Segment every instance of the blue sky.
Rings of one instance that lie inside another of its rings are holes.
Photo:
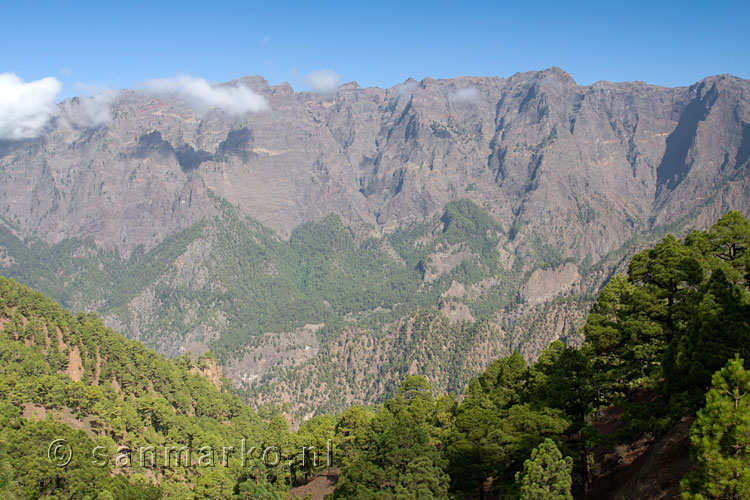
[[[51,76],[63,83],[62,97],[81,93],[75,82],[101,87],[134,88],[146,79],[190,75],[218,83],[253,73],[264,76],[273,84],[288,81],[298,90],[310,88],[308,73],[325,69],[340,74],[341,82],[356,81],[365,86],[390,87],[410,77],[452,77],[460,75],[509,76],[516,72],[558,66],[569,72],[580,85],[602,80],[618,81],[639,80],[669,86],[688,85],[708,75],[727,73],[750,78],[747,32],[750,2],[725,2],[719,5],[688,2],[620,2],[607,5],[597,2],[545,2],[533,4],[494,2],[457,3],[437,2],[284,2],[255,4],[250,2],[96,2],[2,2],[0,8],[0,73],[13,72],[25,82]]]

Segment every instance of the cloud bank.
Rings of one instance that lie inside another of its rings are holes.
[[[5,139],[17,140],[33,138],[41,134],[51,118],[57,115],[59,110],[56,103],[57,97],[62,88],[61,82],[54,78],[48,77],[26,83],[13,73],[1,73],[0,78],[0,138]]]
[[[453,103],[465,103],[474,104],[478,102],[480,98],[479,92],[476,88],[472,87],[468,87],[455,90],[449,94],[449,101]]]
[[[264,111],[269,109],[267,100],[262,96],[256,93],[244,84],[239,84],[235,86],[212,86],[206,80],[189,76],[182,76],[174,78],[151,79],[144,84],[146,91],[158,94],[172,95],[188,102],[196,114],[203,114],[214,108],[218,109],[232,116],[237,116],[250,112]]]
[[[111,119],[110,105],[119,92],[109,89],[99,89],[78,83],[77,87],[84,92],[92,94],[88,96],[77,97],[65,103],[64,109],[66,116],[72,125],[78,128],[90,129],[99,127]]]
[[[306,81],[313,91],[321,93],[328,93],[334,91],[339,86],[341,78],[339,74],[331,70],[324,69],[324,70],[315,71],[308,74]]]

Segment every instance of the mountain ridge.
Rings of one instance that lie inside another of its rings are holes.
[[[462,77],[455,79],[425,79],[413,86],[401,84],[389,89],[367,88],[350,89],[345,86],[335,94],[321,95],[306,92],[280,93],[280,86],[272,87],[257,77],[250,77],[254,88],[259,91],[270,101],[272,111],[250,114],[240,119],[222,117],[220,112],[210,112],[202,117],[195,116],[184,104],[158,95],[124,90],[113,104],[113,120],[98,129],[81,131],[71,126],[65,127],[63,118],[58,119],[55,126],[59,133],[66,132],[66,137],[56,137],[63,141],[79,136],[69,144],[74,148],[84,149],[69,158],[74,160],[81,155],[92,156],[92,151],[85,149],[84,144],[94,141],[100,148],[112,146],[110,141],[120,141],[120,154],[127,155],[114,163],[126,162],[124,176],[134,175],[134,180],[153,184],[160,176],[152,171],[144,180],[138,177],[138,164],[126,160],[137,151],[129,147],[136,139],[136,146],[152,132],[157,132],[163,146],[174,150],[191,148],[197,156],[192,162],[198,166],[171,173],[175,169],[169,166],[170,174],[178,176],[163,193],[173,200],[166,206],[148,206],[152,211],[157,208],[162,211],[154,221],[156,227],[165,225],[164,232],[156,236],[139,234],[135,229],[126,227],[127,233],[116,239],[105,223],[91,224],[74,223],[71,216],[65,224],[57,223],[58,230],[35,235],[48,241],[55,241],[65,237],[93,235],[96,242],[128,252],[140,243],[150,246],[178,228],[183,228],[196,218],[192,203],[205,207],[210,206],[206,201],[206,189],[210,189],[234,203],[239,203],[242,211],[253,216],[283,234],[287,234],[300,220],[308,220],[321,217],[331,212],[337,213],[351,223],[372,223],[386,230],[395,226],[389,213],[393,213],[397,224],[414,217],[406,214],[415,213],[418,221],[441,209],[444,203],[457,196],[449,194],[450,186],[444,178],[434,186],[429,185],[434,180],[416,176],[409,166],[419,164],[414,156],[423,156],[418,162],[437,168],[435,156],[446,147],[440,145],[442,137],[456,141],[458,132],[469,133],[468,140],[480,142],[458,160],[454,151],[442,151],[452,156],[449,163],[443,162],[445,169],[449,171],[452,164],[466,163],[466,159],[478,166],[484,162],[493,175],[483,177],[464,170],[459,177],[451,176],[454,181],[463,181],[464,187],[484,182],[490,187],[494,180],[513,188],[509,194],[522,197],[525,189],[535,190],[535,172],[542,174],[545,167],[544,150],[554,146],[554,142],[562,140],[562,136],[553,138],[553,125],[567,123],[569,129],[575,130],[576,123],[588,118],[586,110],[586,98],[593,99],[600,93],[615,98],[624,90],[632,93],[631,100],[637,98],[639,92],[665,94],[660,97],[674,99],[676,94],[699,92],[701,87],[715,88],[718,83],[725,87],[736,84],[743,88],[741,94],[732,98],[746,120],[747,82],[738,78],[721,76],[708,77],[689,87],[666,88],[636,83],[596,83],[589,86],[577,86],[570,76],[555,67],[541,72],[519,73],[508,78],[482,77]],[[264,210],[260,203],[251,203],[243,198],[257,196],[272,202],[274,197],[263,195],[265,189],[277,194],[278,190],[265,186],[254,189],[248,187],[248,180],[237,167],[242,164],[255,164],[256,174],[272,177],[274,182],[279,181],[269,169],[273,164],[281,168],[297,165],[291,172],[299,170],[299,162],[309,165],[306,169],[314,175],[306,180],[297,177],[291,186],[306,186],[299,197],[306,205],[290,203],[288,194],[283,205]],[[512,105],[517,105],[524,122],[530,121],[533,117],[532,104],[545,106],[565,97],[571,90],[580,103],[573,103],[572,111],[578,106],[574,116],[559,120],[550,117],[537,131],[531,130],[533,123],[521,123],[521,130],[516,131],[514,140],[503,141],[503,136],[512,133],[506,124],[511,108],[507,106],[492,119],[479,117],[480,108],[510,100]],[[300,157],[292,150],[264,144],[278,141],[266,134],[278,132],[275,122],[291,125],[290,121],[303,119],[305,115],[323,127],[318,134],[325,130],[329,138],[321,137],[313,143],[322,141],[340,149],[339,154],[332,156],[319,153],[311,156],[311,152],[321,151],[320,144],[316,148],[306,147],[307,154]],[[36,168],[50,163],[48,172],[43,169],[37,172],[39,177],[56,176],[53,159],[38,150],[40,146],[56,139],[54,133],[37,140],[6,143],[3,149],[3,163],[8,163],[8,150],[23,151],[26,143],[27,154],[39,156],[29,159]],[[509,225],[530,209],[523,206],[498,206],[493,191],[473,193],[476,198],[491,203],[498,212],[496,216]],[[213,161],[206,156],[200,161],[200,150],[216,156],[221,141],[226,141],[232,131],[242,131],[244,127],[249,129],[243,144],[235,142],[234,150],[225,152]],[[141,153],[131,160],[157,161],[157,164],[180,164],[178,157],[170,158],[171,151],[150,151],[141,144]],[[481,81],[485,84],[486,103],[482,93],[451,103],[450,92],[458,88],[475,88]],[[644,152],[628,147],[627,151],[617,152],[631,164],[629,169],[637,174],[639,161],[643,163]],[[112,190],[121,202],[128,202],[123,190],[129,186],[117,185],[116,179],[102,177],[99,184]],[[197,126],[201,128],[210,125],[217,129],[211,136],[221,133],[225,137],[212,139],[198,135],[192,139],[184,134]],[[43,189],[61,192],[68,190],[61,178],[45,179],[46,184],[36,185],[39,195]],[[659,180],[664,181],[667,165],[660,165],[661,159],[657,151],[649,154],[650,169],[662,170]],[[380,122],[379,131],[361,121],[377,111],[389,118]],[[219,169],[220,178],[209,172],[192,171],[205,163],[207,167],[223,160],[229,161],[228,169],[214,164],[214,170]],[[29,229],[37,227],[42,218],[26,215],[24,237],[35,236]],[[419,102],[421,96],[433,102],[437,99],[444,111],[434,113]],[[665,110],[669,115],[662,118],[679,125],[676,114],[683,114],[679,107],[687,105],[675,101],[675,110]],[[414,147],[408,147],[409,139],[426,128],[433,137],[426,137]],[[400,156],[388,151],[387,142],[399,131],[405,139],[394,144]],[[310,210],[317,202],[309,195],[313,192],[331,199],[315,212]],[[658,211],[667,201],[664,196],[651,196],[657,206],[651,207],[644,205],[640,206],[650,212]],[[409,192],[421,187],[427,191],[419,197],[414,193],[404,201],[396,199],[405,187]],[[227,176],[246,182],[238,184],[244,188],[238,191],[226,185],[227,181],[220,176]],[[117,123],[130,126],[130,138],[124,141],[125,129],[115,133]],[[23,213],[6,207],[6,220],[12,220]],[[629,120],[637,122],[629,127],[644,127],[644,118],[637,114]],[[186,214],[174,207],[175,203],[182,205],[185,200],[192,204]],[[125,213],[109,215],[131,225],[137,221],[129,222]],[[316,177],[330,188],[322,191],[314,186]],[[462,121],[476,122],[473,130],[460,126]],[[619,110],[607,111],[605,103],[598,103],[605,106],[595,113],[611,114]],[[590,126],[585,132],[591,140],[602,134],[594,134]],[[112,158],[101,156],[107,167],[112,168]],[[661,125],[657,134],[675,132]],[[126,115],[137,112],[136,122],[127,119]],[[684,141],[679,145],[677,153],[686,153]],[[273,159],[279,156],[296,156],[279,162]],[[542,188],[544,178],[536,179],[536,189]],[[234,85],[238,82],[247,83],[247,77],[223,85]],[[527,169],[526,180],[518,178],[519,173]],[[580,162],[584,165],[598,161],[594,158]],[[634,135],[628,139],[638,146],[638,138]],[[173,130],[159,130],[159,122]],[[342,125],[354,130],[347,134],[341,129]],[[102,195],[94,197],[97,204],[102,204]],[[511,161],[513,156],[522,157],[523,162]],[[619,124],[615,121],[610,125],[621,129],[624,123]],[[178,219],[171,224],[166,224],[167,218]],[[536,137],[535,141],[525,140],[527,135]],[[502,142],[507,142],[515,146],[511,150]],[[133,130],[143,130],[133,138]],[[570,164],[570,158],[562,158],[565,164]],[[361,138],[357,136],[357,128],[361,128]],[[63,194],[57,203],[65,203]],[[81,207],[69,207],[79,213]],[[649,189],[652,193],[658,191],[656,186]],[[253,147],[243,151],[251,141]],[[673,156],[666,155],[669,165]],[[510,90],[520,95],[507,95]],[[361,101],[374,101],[364,106]],[[484,125],[492,128],[484,133]],[[404,154],[410,161],[400,159]],[[341,124],[333,122],[345,118]],[[265,137],[257,129],[264,129]],[[482,102],[471,103],[472,98]],[[78,221],[85,221],[85,217],[79,217]],[[383,139],[382,147],[376,145]],[[406,204],[394,214],[401,204]],[[285,116],[291,112],[294,118]],[[649,149],[655,145],[645,144]],[[75,226],[84,226],[75,231]],[[346,121],[344,114],[351,117]],[[140,213],[147,207],[140,207]],[[166,125],[170,119],[174,123]],[[457,129],[451,132],[451,126]],[[742,144],[737,144],[738,151]],[[678,154],[678,159],[685,154]],[[150,193],[152,197],[158,193]]]

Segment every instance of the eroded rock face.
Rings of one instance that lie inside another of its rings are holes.
[[[216,110],[197,117],[185,103],[125,90],[113,104],[111,121],[96,130],[79,130],[60,117],[42,138],[4,143],[0,149],[0,212],[22,237],[37,237],[52,243],[67,237],[92,237],[97,244],[127,253],[140,244],[148,247],[216,210],[209,191],[239,206],[242,211],[283,234],[305,221],[334,212],[351,224],[371,223],[385,230],[437,214],[450,199],[469,198],[488,208],[506,228],[523,221],[520,238],[537,229],[566,255],[578,259],[591,253],[593,260],[619,247],[636,230],[671,222],[696,209],[718,213],[728,206],[747,210],[747,164],[750,148],[750,82],[729,76],[710,77],[690,87],[669,89],[640,83],[599,83],[581,88],[564,72],[556,68],[504,78],[464,77],[447,80],[410,81],[389,89],[343,85],[335,94],[294,93],[288,85],[270,86],[261,78],[242,79],[267,99],[271,110],[232,118]]]
[[[192,374],[207,377],[212,384],[218,389],[222,390],[222,381],[223,373],[221,368],[213,357],[202,361],[200,366],[197,365],[191,366],[190,371]]]
[[[538,269],[533,272],[527,281],[522,287],[519,294],[523,302],[533,305],[548,301],[555,297],[571,290],[580,278],[577,266],[572,263],[567,263],[552,269]]]
[[[252,340],[240,353],[227,363],[226,372],[227,376],[239,385],[247,385],[251,384],[263,375],[273,370],[291,366],[297,366],[314,357],[319,352],[319,341],[315,334],[323,325],[319,324],[309,324],[292,332],[266,333],[260,337]]]

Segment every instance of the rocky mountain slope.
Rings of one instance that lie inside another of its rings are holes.
[[[464,77],[448,80],[410,80],[389,89],[363,88],[352,82],[327,95],[296,92],[288,85],[269,86],[261,77],[249,77],[223,85],[251,88],[267,101],[267,110],[234,117],[216,109],[200,114],[176,96],[123,90],[111,104],[111,120],[96,129],[81,128],[63,112],[38,139],[0,142],[0,273],[18,278],[71,307],[100,311],[111,325],[165,353],[216,350],[232,380],[249,388],[250,397],[265,401],[279,381],[321,371],[332,377],[328,388],[306,393],[297,383],[273,395],[307,414],[336,392],[339,404],[379,400],[412,366],[432,363],[431,342],[451,346],[487,320],[490,335],[450,353],[458,359],[431,380],[438,389],[462,385],[461,371],[475,371],[502,352],[519,348],[530,359],[557,336],[575,342],[575,331],[594,293],[633,251],[669,231],[706,226],[730,208],[750,213],[750,82],[730,76],[709,77],[689,87],[669,89],[638,82],[579,86],[564,71],[554,68],[504,78]],[[432,309],[447,317],[447,327],[425,329],[432,341],[400,342],[401,329]],[[380,362],[376,389],[339,390]]]

